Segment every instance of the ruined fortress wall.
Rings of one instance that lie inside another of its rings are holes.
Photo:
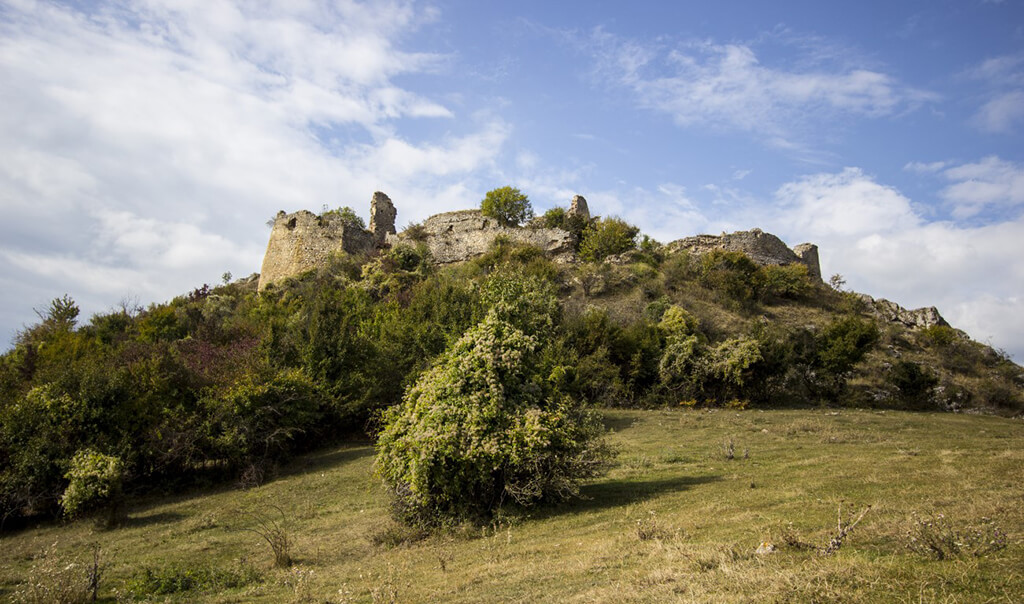
[[[332,253],[343,252],[354,254],[369,252],[375,247],[374,234],[342,221],[338,216],[328,214],[322,218],[306,210],[286,215],[282,210],[275,219],[261,270],[258,289],[262,291],[268,285],[278,280],[324,266]]]
[[[532,245],[541,249],[556,262],[573,262],[576,258],[573,248],[572,234],[559,229],[506,228],[499,225],[495,219],[484,217],[479,210],[465,210],[440,214],[428,218],[422,225],[427,234],[426,243],[434,261],[440,264],[447,264],[466,261],[484,254],[498,237],[505,237],[512,241]]]
[[[371,231],[346,223],[337,214],[329,213],[319,216],[307,211],[288,214],[280,212],[275,220],[260,274],[259,289],[264,290],[270,283],[324,266],[332,253],[345,252],[352,254],[367,253],[379,248],[392,246],[407,240],[406,233],[396,234],[394,226],[397,213],[390,199],[383,193],[375,192],[371,201]],[[576,262],[573,235],[561,229],[501,227],[495,219],[486,217],[477,209],[436,214],[422,222],[423,241],[437,264],[448,264],[466,261],[485,254],[498,237],[540,248],[553,261],[565,263]],[[743,252],[760,265],[785,265],[799,263],[806,265],[810,276],[820,279],[817,247],[812,244],[802,244],[791,250],[779,238],[758,229],[719,235],[700,235],[677,240],[666,246],[668,252],[704,253],[718,249]],[[571,211],[582,216],[590,215],[584,198],[577,196],[573,199]]]
[[[716,250],[737,251],[745,254],[760,265],[785,265],[800,263],[808,266],[808,275],[821,279],[817,246],[810,244],[798,245],[795,252],[777,237],[756,228],[750,231],[740,231],[728,234],[724,233],[720,236],[708,235],[699,235],[674,241],[666,245],[670,253],[685,251],[690,253],[701,254]]]

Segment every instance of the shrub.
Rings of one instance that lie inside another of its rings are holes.
[[[925,340],[930,345],[942,348],[948,347],[961,339],[956,330],[948,326],[936,325],[931,325],[920,330],[919,333]]]
[[[545,228],[556,228],[563,229],[565,226],[567,212],[565,208],[555,207],[546,211],[542,216],[539,224]]]
[[[481,203],[481,211],[483,215],[498,220],[499,224],[506,227],[515,227],[533,218],[533,211],[529,199],[518,189],[510,186],[506,186],[489,191]]]
[[[422,244],[414,245],[398,244],[362,267],[362,285],[381,298],[407,291],[415,284],[423,279],[431,271],[429,250]]]
[[[803,264],[791,264],[784,266],[769,265],[760,268],[762,280],[760,296],[763,301],[773,298],[800,299],[807,297],[813,290],[813,285],[809,279],[807,266]]]
[[[911,528],[906,532],[907,548],[918,554],[938,560],[952,559],[963,556],[982,557],[1006,548],[1007,544],[1007,535],[987,518],[981,520],[980,526],[972,528],[958,528],[941,513],[930,517],[923,517],[913,514],[911,520]]]
[[[741,252],[718,250],[714,250],[705,254],[701,258],[698,276],[700,283],[707,288],[722,292],[730,299],[741,304],[746,304],[755,300],[761,288],[761,276],[760,267],[747,256]]]
[[[603,430],[596,416],[548,388],[536,365],[537,340],[492,312],[443,354],[438,363],[408,391],[401,405],[385,411],[385,427],[379,438],[376,470],[393,498],[395,516],[409,524],[429,526],[452,521],[487,518],[507,500],[526,506],[540,501],[565,499],[578,493],[579,481],[594,475],[607,457],[599,439]]]
[[[209,410],[215,448],[223,458],[237,465],[257,462],[262,463],[279,459],[298,446],[298,435],[305,435],[307,444],[317,442],[312,433],[323,425],[323,394],[305,373],[298,369],[278,370],[270,375],[256,372],[247,374],[230,386],[212,393],[203,402]]]
[[[27,604],[83,604],[96,601],[95,595],[99,577],[97,568],[85,564],[78,558],[59,551],[55,542],[37,558],[24,582],[12,593],[7,595],[12,596],[10,601]]]
[[[861,360],[864,356],[879,339],[879,330],[873,321],[863,320],[854,316],[848,316],[834,321],[824,329],[818,340],[818,361],[821,367],[836,375],[848,372],[855,364]]]
[[[917,363],[901,360],[892,367],[887,376],[889,383],[895,386],[903,400],[915,407],[923,407],[927,402],[928,396],[933,388],[939,384],[939,378],[931,371]]]
[[[424,242],[428,239],[429,234],[425,226],[421,223],[409,223],[402,232],[408,239],[419,243]]]
[[[675,305],[671,305],[664,313],[658,326],[666,335],[666,337],[691,335],[696,334],[699,327],[699,320],[681,306]]]
[[[120,458],[103,454],[91,449],[85,449],[76,453],[70,463],[70,468],[65,476],[69,483],[61,498],[61,504],[66,516],[73,517],[89,510],[105,505],[111,506],[111,522],[115,521],[122,488],[124,468]]]
[[[335,219],[339,220],[347,225],[365,230],[366,226],[365,222],[350,206],[345,206],[330,210],[327,210],[325,205],[325,209],[320,215],[321,218]]]
[[[251,565],[240,564],[238,569],[221,568],[205,565],[190,566],[174,565],[162,567],[145,567],[126,580],[124,587],[125,593],[133,598],[148,599],[154,596],[164,596],[192,591],[207,591],[231,589],[262,582],[263,578],[259,571]]]
[[[592,221],[583,231],[579,250],[581,257],[585,260],[595,262],[603,260],[609,256],[623,253],[635,249],[637,244],[636,239],[639,233],[639,229],[618,218],[611,217]]]
[[[697,273],[693,257],[688,252],[682,252],[671,255],[663,264],[662,269],[665,280],[666,287],[673,290],[681,288],[686,282],[691,280],[696,277]]]
[[[726,340],[711,350],[711,355],[713,360],[712,373],[727,386],[741,388],[749,377],[751,367],[762,360],[761,354],[757,340],[742,337]]]

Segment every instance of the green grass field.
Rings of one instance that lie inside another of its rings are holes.
[[[102,531],[89,522],[44,525],[3,536],[0,552],[0,600],[55,597],[56,591],[73,592],[85,583],[96,545],[100,553],[100,599],[194,602],[1024,602],[1024,421],[985,416],[845,410],[646,411],[608,410],[605,417],[619,454],[610,473],[584,487],[585,500],[497,519],[488,527],[458,527],[440,535],[421,537],[392,524],[379,482],[372,476],[373,448],[364,444],[343,446],[297,459],[264,486],[246,491],[227,488],[133,505],[123,528]],[[280,507],[295,564],[287,569],[274,568],[271,548],[252,529],[258,519],[278,520]],[[834,554],[824,555],[808,546],[823,547],[838,531],[838,510],[846,526],[871,505]],[[945,559],[909,548],[911,537],[932,538]],[[774,553],[754,553],[763,541],[775,545]],[[926,535],[923,522],[942,516]]]

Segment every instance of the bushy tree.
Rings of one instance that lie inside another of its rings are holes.
[[[481,211],[483,215],[496,219],[503,227],[515,227],[533,218],[534,214],[528,197],[517,188],[505,186],[487,192],[481,203]]]
[[[609,256],[623,253],[636,248],[639,229],[618,218],[611,217],[594,220],[583,231],[579,251],[582,258],[588,261],[600,261]]]
[[[409,523],[430,526],[451,521],[486,518],[506,501],[526,505],[546,500],[561,500],[576,494],[581,480],[593,476],[605,462],[607,450],[600,439],[603,429],[597,417],[557,390],[560,372],[543,366],[538,335],[550,332],[551,319],[538,319],[537,314],[551,314],[556,308],[553,295],[512,276],[498,276],[484,286],[483,301],[489,308],[485,319],[462,336],[407,392],[401,405],[387,409],[378,443],[377,471],[394,499],[396,516]]]
[[[733,301],[743,304],[751,303],[756,299],[761,288],[761,274],[760,267],[744,253],[736,251],[714,250],[702,255],[698,276],[700,283],[706,287],[720,291]]]
[[[527,506],[542,500],[561,500],[578,493],[579,482],[594,475],[605,458],[599,439],[603,429],[597,417],[546,387],[534,364],[537,340],[493,314],[468,332],[409,390],[402,404],[385,412],[385,428],[378,440],[377,470],[395,500],[397,516],[407,522],[423,525],[486,517],[508,500]]]
[[[71,460],[69,469],[65,476],[69,483],[61,498],[61,506],[67,516],[74,517],[91,510],[105,506],[109,506],[111,523],[116,520],[120,501],[124,470],[123,464],[120,458],[103,454],[91,449],[85,449],[77,452]]]
[[[327,210],[325,205],[325,210],[321,213],[321,217],[326,218],[335,218],[350,226],[356,227],[362,229],[366,229],[365,221],[349,206],[345,206],[330,210]]]

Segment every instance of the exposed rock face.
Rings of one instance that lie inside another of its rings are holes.
[[[875,299],[865,294],[856,294],[871,307],[875,315],[888,322],[898,323],[911,328],[925,328],[935,326],[950,326],[935,307],[928,307],[911,310],[906,309],[895,303],[885,299]]]
[[[445,264],[466,261],[485,253],[497,237],[503,236],[512,241],[533,245],[541,249],[556,262],[575,262],[572,234],[560,229],[506,228],[499,225],[495,219],[484,217],[479,210],[465,210],[440,214],[428,218],[422,225],[427,234],[425,242],[435,262]]]
[[[585,221],[589,221],[591,217],[586,199],[580,195],[575,195],[572,199],[568,212],[566,213],[567,217],[578,216],[582,217]]]
[[[369,229],[373,233],[375,242],[380,245],[386,242],[389,234],[392,235],[396,234],[395,223],[397,214],[397,210],[388,196],[382,192],[377,191],[373,195],[370,206],[370,220]]]
[[[258,289],[262,291],[267,285],[283,278],[296,275],[325,265],[331,254],[342,251],[354,254],[369,252],[375,247],[374,235],[370,232],[345,222],[336,213],[321,217],[304,210],[290,214],[280,211],[275,219],[260,275]]]
[[[762,265],[787,265],[797,263],[805,264],[808,268],[808,274],[820,279],[821,275],[816,246],[812,244],[803,244],[797,247],[802,248],[802,255],[792,250],[776,236],[755,228],[750,231],[740,231],[729,234],[724,233],[720,236],[708,235],[700,235],[674,241],[665,246],[670,253],[685,251],[701,254],[718,249],[743,252],[755,262]]]

